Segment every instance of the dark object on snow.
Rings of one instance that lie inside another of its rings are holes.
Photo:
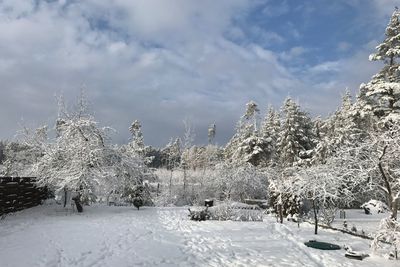
[[[143,206],[143,200],[140,198],[135,198],[133,201],[133,205],[139,210],[140,207]]]
[[[188,208],[190,215],[189,213],[190,220],[200,221],[204,221],[209,219],[210,217],[210,215],[208,211],[208,207],[207,206],[205,210],[197,211],[192,211],[189,209]]]
[[[83,208],[80,202],[80,200],[78,196],[77,197],[73,197],[72,199],[75,203],[75,207],[76,206],[78,212],[83,212]]]
[[[205,202],[205,206],[208,207],[212,207],[213,205],[213,200],[206,199]]]
[[[267,209],[268,207],[268,201],[263,199],[245,199],[244,202],[245,204],[252,205],[256,205],[261,208],[263,209]]]
[[[372,214],[370,212],[370,208],[366,207],[364,207],[364,210],[365,214],[370,215],[368,214]]]
[[[340,246],[333,244],[325,242],[322,242],[314,240],[311,240],[308,242],[303,243],[308,247],[324,250],[340,250],[341,248]]]
[[[370,255],[359,252],[349,251],[348,251],[345,253],[345,257],[352,259],[362,260]]]

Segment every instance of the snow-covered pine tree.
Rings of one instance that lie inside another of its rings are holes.
[[[400,64],[396,61],[400,56],[400,11],[396,8],[392,15],[385,32],[385,38],[383,42],[376,47],[377,51],[375,54],[370,55],[370,60],[376,61],[379,60],[384,62],[384,67],[377,74],[372,77],[371,81],[366,84],[361,84],[358,104],[361,108],[362,114],[360,115],[370,114],[380,118],[384,118],[390,120],[398,120],[400,111]]]
[[[350,93],[347,89],[342,97],[342,104],[336,111],[336,112],[323,122],[319,122],[320,136],[318,144],[315,150],[315,153],[313,159],[313,163],[325,163],[328,157],[333,156],[339,150],[341,146],[345,146],[354,145],[354,143],[359,142],[366,138],[368,129],[363,128],[363,121],[360,119],[357,105],[353,104],[352,98]]]
[[[135,120],[131,125],[129,128],[132,138],[130,143],[129,144],[131,151],[139,156],[144,157],[145,148],[143,136],[141,129],[141,123],[137,120]]]
[[[311,157],[316,142],[311,118],[303,111],[301,111],[299,106],[289,96],[284,102],[282,109],[282,118],[281,129],[277,145],[280,158],[280,164],[283,166],[292,166],[306,163]]]
[[[138,157],[142,159],[148,166],[151,165],[153,160],[154,160],[154,156],[148,155],[147,154],[151,149],[150,147],[146,147],[145,145],[141,127],[142,127],[140,121],[136,120],[130,125],[129,130],[131,134],[131,141],[126,145],[122,146],[122,150],[124,153],[128,153],[132,154],[133,157]]]
[[[268,162],[265,164],[275,166],[278,159],[277,142],[279,137],[280,129],[280,120],[279,113],[270,107],[264,119],[261,130],[261,136],[267,145],[265,152],[268,154]]]
[[[252,101],[246,104],[246,111],[237,124],[235,135],[231,139],[226,146],[224,151],[225,159],[229,162],[235,165],[240,165],[244,163],[249,163],[256,166],[267,162],[268,158],[266,151],[267,144],[264,139],[260,137],[258,126],[259,110],[257,104]]]
[[[212,144],[214,141],[216,134],[216,126],[215,122],[209,126],[208,131],[208,144]]]

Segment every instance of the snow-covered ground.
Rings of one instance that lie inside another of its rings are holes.
[[[130,207],[117,207],[97,206],[87,207],[83,214],[67,212],[54,205],[44,205],[13,214],[0,221],[0,266],[116,266],[120,267],[127,266],[399,266],[399,262],[390,261],[377,256],[372,256],[360,261],[344,258],[344,250],[334,251],[322,251],[306,247],[303,242],[312,239],[331,242],[341,245],[348,244],[356,250],[369,251],[369,241],[341,233],[321,229],[318,236],[313,235],[313,226],[303,223],[299,229],[295,223],[278,224],[273,217],[266,217],[264,222],[246,222],[216,221],[195,222],[187,219],[187,208],[144,208],[138,211]]]
[[[365,235],[372,236],[374,235],[374,233],[378,228],[381,220],[390,216],[389,212],[376,214],[378,213],[366,215],[363,209],[350,209],[345,211],[346,217],[345,219],[341,219],[338,212],[332,225],[334,227],[342,229],[344,228],[344,221],[346,221],[348,230],[351,230],[353,226],[355,226],[358,234],[364,233]]]

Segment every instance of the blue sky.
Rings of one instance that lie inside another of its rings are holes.
[[[217,142],[224,145],[233,134],[235,124],[243,112],[247,101],[255,100],[264,114],[269,104],[277,108],[288,95],[297,100],[310,114],[326,116],[337,108],[345,88],[356,94],[360,83],[367,82],[380,67],[379,63],[368,61],[368,55],[374,52],[374,47],[383,39],[385,27],[398,0],[311,0],[307,1],[241,0],[168,0],[97,0],[75,1],[68,0],[50,1],[0,0],[0,78],[2,82],[0,104],[1,139],[12,139],[22,123],[32,128],[44,124],[52,125],[57,113],[55,95],[63,95],[72,104],[84,86],[93,111],[100,124],[115,128],[114,142],[123,143],[128,141],[130,123],[137,119],[142,122],[145,143],[162,147],[170,138],[183,135],[183,119],[188,119],[195,127],[196,143],[207,143],[207,126],[215,121],[217,128]]]

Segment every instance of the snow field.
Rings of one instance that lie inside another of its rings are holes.
[[[39,267],[68,266],[311,266],[396,266],[396,262],[387,260],[373,255],[361,262],[344,258],[344,251],[321,251],[306,247],[302,242],[314,239],[332,242],[340,245],[349,244],[356,250],[369,251],[369,241],[336,232],[321,229],[318,236],[313,235],[313,226],[303,223],[299,229],[295,223],[278,224],[273,217],[266,217],[264,222],[248,222],[214,221],[196,222],[188,220],[186,208],[145,208],[138,211],[130,207],[117,207],[97,206],[87,207],[83,214],[71,213],[53,205],[37,207],[11,215],[0,221],[0,267],[35,266]]]

